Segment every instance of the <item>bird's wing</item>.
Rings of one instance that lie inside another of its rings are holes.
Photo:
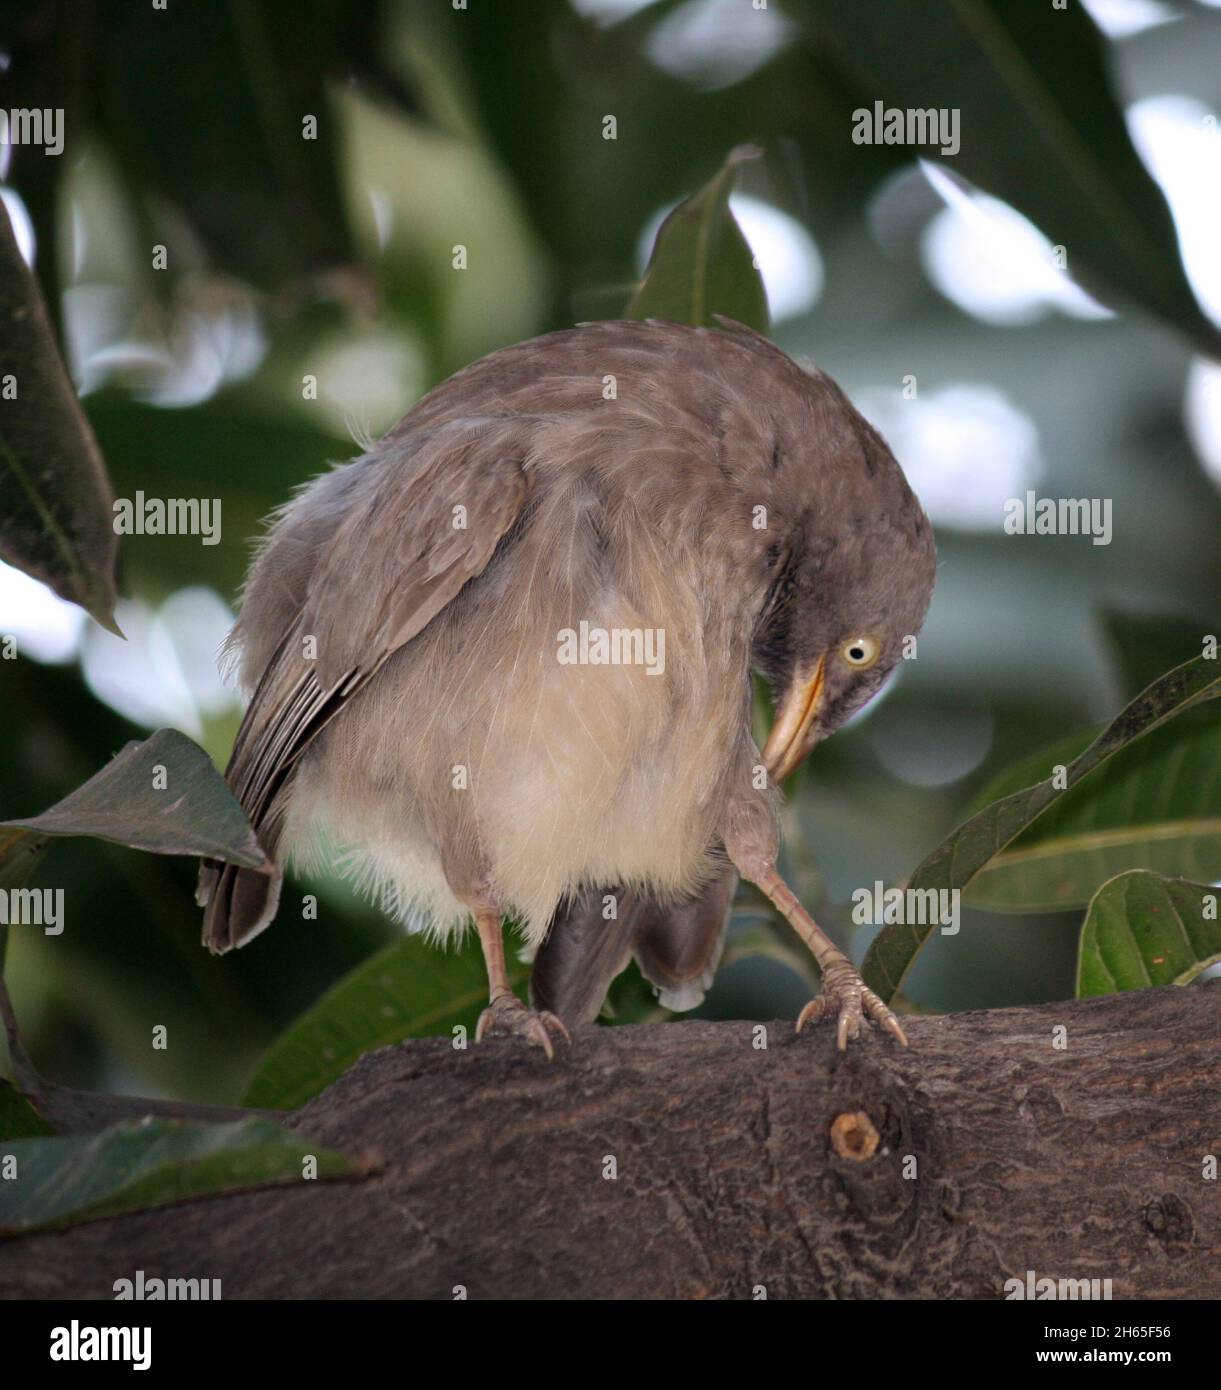
[[[530,443],[522,417],[493,416],[454,421],[415,438],[408,436],[394,441],[395,459],[380,460],[384,475],[376,487],[357,494],[318,554],[302,604],[258,682],[237,737],[226,777],[261,839],[265,852],[273,859],[287,809],[288,784],[305,749],[392,653],[416,636],[487,565],[500,542],[523,511],[528,488],[524,466]],[[278,903],[279,877],[204,860],[196,898],[205,908],[204,943],[218,953],[243,944],[269,923]]]
[[[599,1014],[611,983],[634,955],[643,975],[657,987],[662,1006],[679,1012],[697,1007],[711,984],[720,956],[738,877],[732,866],[725,864],[699,894],[684,902],[663,906],[645,892],[616,890],[617,916],[609,921],[604,918],[603,901],[610,889],[586,890],[559,907],[534,963],[529,990],[535,1007],[553,1012],[571,1025],[593,1021]]]

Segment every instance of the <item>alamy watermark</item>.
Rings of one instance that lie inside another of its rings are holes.
[[[130,1362],[133,1370],[147,1370],[151,1367],[152,1347],[151,1327],[108,1327],[82,1326],[79,1320],[73,1318],[69,1325],[52,1327],[50,1337],[50,1359],[54,1361],[111,1361]]]
[[[114,518],[113,529],[119,535],[199,535],[203,545],[216,545],[221,538],[222,499],[181,498],[165,499],[146,497],[142,490],[130,499],[120,498],[113,503]]]
[[[913,145],[938,146],[942,155],[955,156],[960,150],[960,108],[887,108],[881,100],[875,101],[872,108],[858,108],[853,111],[852,141],[856,144],[885,145]]]
[[[13,888],[0,890],[0,926],[41,926],[47,936],[61,935],[64,928],[64,889]]]
[[[64,146],[64,110],[60,108],[0,109],[0,145],[25,146],[42,146],[46,155],[57,156],[63,153]]]
[[[1005,1280],[1003,1286],[1006,1301],[1025,1300],[1108,1301],[1112,1300],[1112,1282],[1110,1278],[1101,1279],[1040,1277],[1033,1271],[1027,1270],[1024,1279],[1015,1276]]]
[[[665,629],[643,628],[601,628],[582,620],[577,629],[564,628],[557,635],[557,661],[565,665],[642,665],[649,676],[664,674],[665,666]]]
[[[1094,545],[1108,545],[1112,537],[1112,501],[1108,498],[1039,498],[1033,490],[1028,490],[1023,499],[1011,498],[1004,503],[1004,530],[1006,534],[1090,535]]]
[[[858,925],[883,925],[896,924],[938,926],[943,935],[956,935],[960,928],[960,889],[915,889],[885,888],[880,879],[870,887],[857,888],[852,895],[852,922]]]
[[[117,1279],[113,1285],[115,1301],[221,1301],[221,1278],[164,1279],[153,1276],[146,1276],[142,1269],[137,1269],[134,1279],[124,1278]]]

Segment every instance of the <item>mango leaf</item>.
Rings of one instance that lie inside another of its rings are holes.
[[[1190,707],[1216,695],[1221,688],[1221,672],[1216,661],[1198,657],[1168,672],[1134,699],[1090,745],[1067,765],[1062,788],[1055,785],[1052,776],[1002,798],[973,815],[919,865],[908,884],[911,889],[951,891],[964,888],[991,860],[1065,793],[1091,774],[1117,752]],[[887,1000],[900,988],[908,969],[933,928],[929,925],[897,924],[886,925],[871,944],[862,969],[866,982]]]
[[[208,856],[259,869],[268,862],[241,807],[203,749],[175,729],[161,729],[142,742],[130,742],[107,766],[46,812],[33,817],[0,822],[0,833],[12,828],[53,836],[87,835],[155,853]],[[27,839],[0,841],[0,875],[11,857],[33,853]]]
[[[19,1234],[41,1229],[60,1228],[125,1212],[162,1206],[205,1195],[303,1181],[304,1159],[311,1155],[316,1159],[318,1178],[338,1177],[363,1171],[362,1164],[257,1117],[212,1125],[148,1118],[119,1124],[95,1134],[19,1139],[5,1143],[4,1152],[16,1160],[16,1179],[0,1183],[0,1234]]]
[[[846,141],[854,136],[856,111],[939,109],[956,115],[961,147],[941,140],[903,149],[904,156],[932,159],[1020,210],[1056,245],[1065,246],[1072,275],[1103,300],[1126,299],[1169,321],[1209,357],[1221,357],[1221,331],[1203,314],[1188,283],[1179,255],[1176,231],[1166,201],[1135,150],[1109,79],[1107,44],[1082,5],[1018,4],[1005,0],[815,0],[793,10],[806,32],[810,54],[847,89],[839,111]],[[912,42],[895,41],[906,32]]]
[[[6,1080],[0,1077],[0,1141],[49,1135],[54,1131],[38,1112],[30,1100]]]
[[[1221,781],[1214,770],[1221,764],[1221,712],[1210,706],[1187,713],[1122,750],[1085,783],[1065,792],[1028,830],[1019,835],[981,870],[966,893],[971,906],[1004,911],[1039,911],[1085,905],[1102,883],[1127,869],[1146,869],[1176,877],[1221,878]],[[1057,765],[1067,766],[1093,738],[1089,733],[1073,737],[1007,771],[986,789],[984,806],[1035,782]]]
[[[456,956],[427,944],[421,935],[412,934],[390,944],[337,983],[278,1039],[263,1057],[247,1089],[243,1104],[260,1108],[289,1109],[297,1107],[330,1084],[367,1051],[409,1038],[449,1033],[454,1026],[464,1025],[472,1037],[477,1019],[487,1001],[487,980],[480,951],[469,947]],[[526,976],[525,968],[510,966],[510,979],[515,985]]]
[[[0,208],[0,430],[0,558],[49,585],[59,595],[80,605],[105,627],[118,634],[113,614],[116,598],[114,575],[118,540],[113,524],[111,489],[100,452],[63,367],[41,293],[18,248],[7,213]]]
[[[1077,977],[1077,998],[1152,986],[1188,983],[1210,966],[1221,962],[1221,923],[1217,922],[1218,891],[1215,887],[1138,870],[1118,875],[1100,887],[1090,904],[1081,933]]]
[[[659,228],[645,275],[624,312],[625,319],[659,319],[699,326],[716,326],[716,314],[739,321],[766,333],[769,325],[767,299],[759,271],[755,268],[751,250],[728,206],[739,164],[761,153],[755,146],[742,146],[732,151],[711,182],[673,209]]]

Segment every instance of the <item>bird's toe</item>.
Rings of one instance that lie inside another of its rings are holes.
[[[521,1036],[534,1045],[541,1047],[549,1059],[554,1058],[553,1036],[571,1042],[567,1028],[558,1016],[548,1011],[535,1011],[528,1008],[513,995],[502,995],[491,1002],[481,1015],[476,1030],[476,1042],[490,1035]]]
[[[906,1035],[892,1012],[875,993],[865,986],[858,973],[845,962],[842,966],[833,966],[824,973],[823,992],[805,1006],[798,1017],[796,1030],[799,1034],[808,1023],[831,1017],[837,1021],[837,1046],[844,1051],[848,1044],[860,1036],[866,1018],[883,1028],[904,1046],[909,1045]]]

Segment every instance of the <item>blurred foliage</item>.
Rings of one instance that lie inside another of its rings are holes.
[[[117,495],[221,497],[225,513],[219,545],[174,536],[125,535],[119,558],[120,592],[154,607],[191,584],[235,600],[261,520],[302,482],[393,423],[431,385],[487,350],[582,319],[618,316],[659,290],[643,273],[641,240],[667,211],[676,235],[705,196],[730,249],[730,315],[765,322],[753,269],[739,273],[746,229],[725,219],[729,152],[756,143],[764,155],[732,169],[736,190],[792,217],[816,239],[826,276],[818,304],[774,321],[773,337],[793,354],[810,354],[853,395],[918,378],[922,400],[961,382],[987,385],[1036,422],[1044,491],[1116,498],[1113,545],[938,525],[941,579],[919,654],[892,692],[824,747],[789,784],[783,869],[815,912],[860,958],[868,930],[852,926],[845,904],[858,884],[903,881],[1009,767],[1104,720],[1216,632],[1218,498],[1187,442],[1181,405],[1190,344],[1215,349],[1216,333],[1188,291],[1167,207],[1129,142],[1121,100],[1173,90],[1215,107],[1221,100],[1221,14],[1184,3],[1175,22],[1119,42],[1104,41],[1075,1],[1069,9],[944,0],[772,0],[767,13],[714,0],[661,0],[607,23],[592,0],[452,5],[421,0],[248,0],[156,10],[115,0],[11,0],[0,13],[0,106],[65,109],[66,155],[14,147],[6,182],[30,216],[37,278]],[[11,931],[7,979],[39,1070],[66,1083],[206,1100],[294,1097],[328,1080],[342,1053],[473,1018],[474,960],[423,951],[335,878],[289,881],[277,925],[244,950],[215,960],[200,949],[193,863],[85,839],[52,846],[32,882],[65,889],[69,927],[61,937]],[[875,103],[960,108],[961,154],[918,153],[1020,209],[1069,254],[1069,268],[1121,315],[1094,323],[1046,313],[1011,328],[972,319],[936,292],[919,260],[919,233],[938,206],[904,146],[853,144],[853,111]],[[9,755],[0,765],[0,815],[27,819],[64,798],[147,730],[114,711],[77,666],[21,657],[0,664]],[[1082,911],[1001,917],[967,908],[958,937],[933,937],[903,987],[912,1007],[950,1009],[1068,997],[1074,990]],[[810,990],[809,971],[745,887],[706,1016],[794,1015]],[[1164,794],[1156,816],[1214,814],[1189,766],[1155,777],[1151,761],[1130,795]],[[222,766],[237,724],[235,706],[200,707],[193,734]],[[609,1009],[617,1022],[661,1014],[634,968],[615,985]],[[1175,729],[1213,738],[1202,710],[1139,742],[1170,763]],[[1072,792],[1029,831],[1071,830]],[[147,685],[163,678],[165,652],[148,646]],[[729,40],[708,40],[714,4]],[[774,40],[748,62],[760,23]],[[155,1027],[169,1027],[168,1048],[149,1045]]]

